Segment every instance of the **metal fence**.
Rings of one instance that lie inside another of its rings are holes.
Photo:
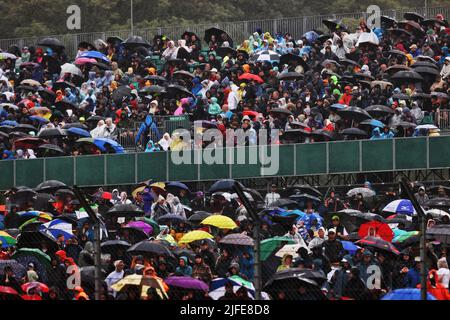
[[[446,109],[439,111],[439,117],[438,121],[439,125],[439,128],[444,131],[450,131],[450,110]]]
[[[230,22],[203,24],[192,26],[174,26],[133,30],[135,34],[151,41],[155,35],[165,35],[170,38],[177,39],[187,30],[195,33],[202,37],[205,29],[216,27],[225,31],[229,34],[236,44],[239,44],[258,28],[260,28],[273,34],[280,32],[290,32],[294,38],[298,39],[306,32],[315,29],[324,29],[322,22],[325,19],[335,18],[347,21],[357,21],[362,18],[367,18],[367,13],[363,12],[354,12],[356,13],[335,14],[295,17],[261,20]],[[76,54],[78,45],[81,41],[85,41],[93,43],[96,39],[105,39],[111,36],[117,36],[123,38],[127,38],[130,34],[130,30],[123,30],[121,31],[110,31],[87,33],[77,33],[51,36],[58,39],[64,43],[66,47],[66,53],[72,57]],[[444,7],[429,7],[382,10],[381,14],[402,20],[405,12],[416,12],[423,15],[428,18],[432,18],[441,13],[446,17],[450,16],[450,6]],[[36,46],[39,40],[46,37],[30,37],[32,38],[0,39],[0,48],[6,49],[13,45],[21,46]]]

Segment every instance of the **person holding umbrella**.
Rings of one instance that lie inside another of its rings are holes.
[[[202,255],[198,254],[195,257],[195,261],[194,265],[192,269],[192,277],[203,281],[208,284],[210,283],[213,277],[212,274],[210,267],[204,262]]]

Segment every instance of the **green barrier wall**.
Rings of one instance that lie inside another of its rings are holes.
[[[209,164],[199,161],[202,151],[190,151],[185,154],[190,156],[191,163],[175,164],[171,153],[150,153],[53,158],[10,161],[0,161],[0,190],[6,190],[14,186],[26,186],[33,187],[46,180],[60,180],[69,185],[90,186],[133,184],[152,179],[158,181],[182,181],[215,180],[229,178],[237,179],[263,177],[311,175],[342,173],[355,173],[442,168],[450,167],[450,137],[444,136],[432,138],[412,138],[372,141],[355,141],[309,144],[285,145],[270,148],[267,154],[254,147],[208,150],[209,155],[219,163]],[[272,169],[278,169],[270,172],[270,163],[262,164],[271,157],[280,161],[272,164]]]

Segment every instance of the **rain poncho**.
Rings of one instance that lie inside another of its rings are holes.
[[[372,132],[372,136],[370,140],[379,140],[383,139],[383,136],[381,134],[380,128],[376,127],[378,128],[374,128]]]
[[[211,97],[211,104],[209,104],[208,113],[211,115],[217,115],[221,113],[222,111],[220,106],[217,102],[217,98],[213,97],[212,99]]]

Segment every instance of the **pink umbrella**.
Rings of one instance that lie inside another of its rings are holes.
[[[77,60],[76,58],[75,64],[78,65],[83,65],[89,63],[93,63],[91,64],[98,62],[94,59],[90,58],[78,58]]]
[[[126,227],[138,229],[142,230],[142,231],[148,235],[152,233],[153,231],[153,230],[152,226],[142,221],[135,221],[128,223]]]

